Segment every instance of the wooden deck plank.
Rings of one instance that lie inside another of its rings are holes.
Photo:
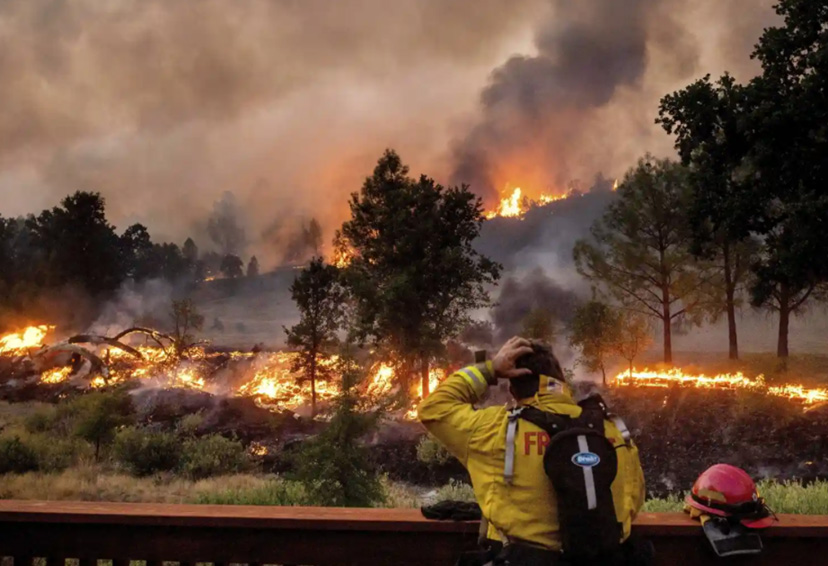
[[[477,522],[426,521],[417,509],[358,509],[246,506],[231,506],[15,501],[0,501],[0,556],[53,556],[84,559],[82,565],[98,558],[122,564],[127,560],[148,560],[148,566],[167,561],[187,563],[310,564],[318,566],[415,566],[453,564],[462,551],[476,547]],[[777,566],[781,564],[828,564],[828,516],[782,516],[778,525],[762,532],[767,551],[759,557],[750,557],[750,566]],[[658,553],[657,566],[702,566],[715,561],[698,523],[683,514],[645,514],[639,517],[633,529],[654,542]]]
[[[163,504],[1,500],[0,505],[0,522],[22,522],[31,523],[46,522],[127,525],[159,525],[201,527],[222,526],[290,529],[400,531],[463,532],[477,532],[477,522],[436,521],[425,519],[418,509],[343,508]],[[700,526],[683,513],[643,513],[636,520],[635,527],[640,534],[668,536],[696,535]],[[828,536],[828,516],[780,515],[778,524],[762,533],[767,537]]]

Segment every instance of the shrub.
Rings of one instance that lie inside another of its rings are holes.
[[[35,455],[37,463],[37,469],[42,472],[59,472],[77,464],[82,456],[91,456],[91,449],[83,442],[73,437],[62,437],[46,433],[31,434],[23,439],[24,443],[30,447]]]
[[[110,392],[93,392],[77,398],[70,402],[70,409],[74,415],[74,431],[75,435],[91,443],[95,448],[95,459],[98,460],[101,447],[109,444],[114,438],[116,429],[131,423],[134,418],[134,410],[130,397],[121,391],[112,391]]]
[[[459,501],[476,501],[472,486],[462,482],[452,479],[445,485],[438,489],[435,495],[435,500],[438,501],[450,500]]]
[[[123,465],[133,474],[139,476],[145,476],[161,471],[170,471],[179,467],[181,460],[181,446],[176,436],[168,432],[154,431],[144,428],[128,427],[121,430],[116,434],[113,449],[115,459]]]
[[[441,466],[446,464],[451,461],[453,457],[449,451],[441,444],[429,435],[425,435],[420,438],[416,448],[417,460],[429,466]]]
[[[267,481],[266,485],[244,488],[228,489],[216,492],[204,492],[197,495],[194,502],[200,504],[254,505],[293,506],[310,505],[314,504],[303,485],[299,482],[275,478]]]
[[[202,425],[204,421],[204,414],[200,411],[195,413],[186,415],[179,420],[176,426],[177,433],[182,436],[194,436],[198,430]]]
[[[250,467],[251,462],[243,446],[239,441],[226,438],[218,434],[213,434],[202,437],[190,439],[184,443],[181,469],[186,475],[194,479],[200,479],[212,476],[229,474],[244,471]]]
[[[11,473],[23,473],[36,470],[38,467],[37,459],[35,451],[21,440],[19,436],[0,438],[0,474]]]
[[[346,347],[339,361],[337,371],[342,377],[341,392],[334,402],[335,408],[332,418],[326,429],[315,438],[304,442],[296,457],[296,478],[302,482],[316,505],[325,506],[366,507],[383,501],[384,493],[380,480],[371,470],[367,449],[359,442],[362,437],[375,429],[380,412],[372,413],[361,405],[356,386],[364,376],[364,371],[356,363]]]

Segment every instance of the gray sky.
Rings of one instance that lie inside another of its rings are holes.
[[[672,143],[653,122],[659,97],[706,73],[729,71],[746,80],[757,70],[747,57],[763,26],[773,21],[769,0],[393,0],[1,0],[0,5],[0,215],[34,213],[76,190],[96,190],[107,198],[110,218],[121,231],[131,222],[144,222],[156,238],[181,242],[189,235],[208,248],[204,228],[207,214],[224,191],[233,191],[243,211],[252,250],[266,261],[278,261],[279,250],[257,238],[269,227],[290,232],[299,218],[319,217],[329,238],[347,213],[346,202],[386,146],[397,149],[415,174],[426,173],[442,181],[472,182],[475,190],[491,200],[506,182],[523,185],[526,192],[562,191],[569,179],[589,180],[598,172],[617,177],[645,151],[668,155]]]

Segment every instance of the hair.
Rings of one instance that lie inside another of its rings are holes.
[[[534,396],[539,391],[540,375],[548,376],[564,383],[565,380],[561,366],[549,345],[536,341],[531,341],[532,352],[524,355],[516,360],[515,367],[530,369],[533,374],[515,378],[510,380],[510,391],[515,399],[522,399]]]

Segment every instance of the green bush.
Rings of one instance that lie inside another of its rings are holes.
[[[94,392],[83,395],[72,400],[69,405],[69,410],[73,413],[74,434],[93,445],[95,449],[95,460],[99,458],[101,448],[110,444],[114,438],[117,429],[132,423],[134,419],[134,408],[130,398],[124,391],[116,390],[104,392]]]
[[[40,434],[31,434],[24,438],[24,442],[33,450],[37,461],[37,470],[44,472],[60,472],[79,463],[82,457],[92,457],[92,450],[87,444],[73,437],[59,437],[45,432]]]
[[[38,470],[37,456],[32,447],[22,441],[18,435],[13,437],[0,438],[0,474],[11,473],[23,473]]]
[[[288,506],[305,506],[314,504],[303,485],[299,482],[276,478],[268,481],[264,486],[247,488],[231,489],[209,493],[202,493],[197,496],[194,503],[203,504],[253,505]]]
[[[184,443],[181,467],[181,471],[192,479],[201,479],[213,476],[240,472],[250,468],[251,462],[243,446],[239,441],[229,439],[217,434],[212,434],[203,437],[190,439]]]
[[[116,434],[113,447],[114,458],[136,476],[146,476],[157,472],[174,470],[180,466],[181,460],[181,444],[174,434],[137,427],[128,427],[121,430]]]
[[[316,437],[305,441],[296,453],[294,478],[303,483],[316,506],[368,507],[383,501],[385,495],[380,479],[371,469],[368,450],[359,440],[375,430],[380,416],[380,412],[372,412],[360,404],[360,397],[355,386],[365,377],[365,372],[354,360],[350,351],[345,348],[335,370],[342,377],[342,390],[334,401],[334,411],[328,426]]]
[[[429,435],[425,435],[420,438],[416,448],[417,460],[429,466],[441,466],[446,464],[454,458],[449,451],[441,444]]]
[[[450,500],[457,501],[474,501],[476,500],[472,486],[460,481],[452,479],[445,485],[438,489],[435,495],[435,500],[438,501]]]
[[[58,416],[58,412],[56,408],[52,406],[38,408],[24,420],[24,428],[31,433],[40,433],[55,432]]]

